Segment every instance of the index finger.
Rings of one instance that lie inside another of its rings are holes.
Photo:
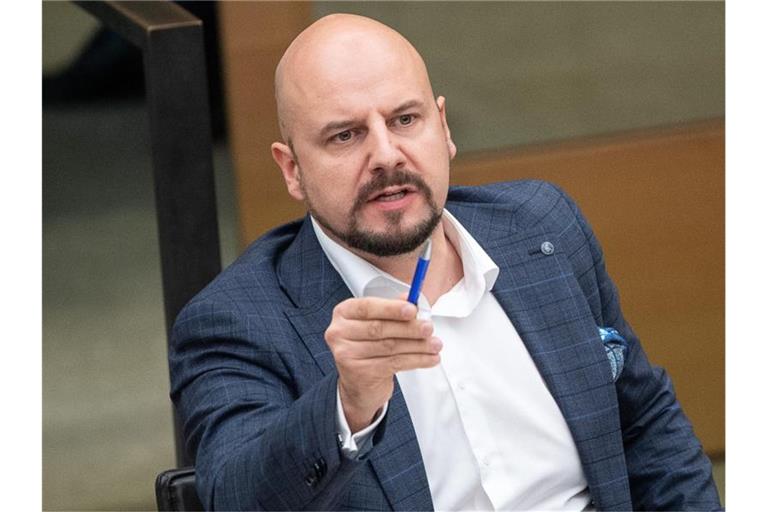
[[[379,298],[375,297],[367,297],[363,298],[349,299],[337,305],[335,309],[338,314],[347,319],[364,320],[378,319],[408,321],[416,318],[417,312],[417,308],[412,304],[403,300]]]

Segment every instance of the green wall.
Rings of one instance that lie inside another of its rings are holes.
[[[560,139],[681,122],[724,115],[725,57],[724,2],[648,2],[347,2],[315,3],[317,17],[333,12],[349,12],[370,16],[395,28],[415,44],[427,63],[436,93],[447,97],[449,122],[460,152]]]

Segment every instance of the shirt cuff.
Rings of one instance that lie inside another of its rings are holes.
[[[365,456],[369,452],[372,447],[372,441],[374,432],[385,416],[388,409],[388,401],[379,411],[371,424],[359,432],[352,434],[344,414],[340,394],[337,386],[337,398],[336,421],[341,450],[344,456],[349,459],[359,459]]]

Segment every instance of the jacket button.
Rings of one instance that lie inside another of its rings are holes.
[[[313,464],[314,474],[319,479],[325,475],[327,467],[325,462],[323,458],[321,457]]]
[[[325,476],[327,469],[327,465],[323,457],[319,457],[311,466],[311,471],[306,474],[304,478],[304,481],[307,486],[312,487],[316,486],[320,479],[321,479]]]
[[[540,248],[541,252],[545,255],[550,255],[554,253],[554,246],[551,242],[547,241],[546,241],[541,244]]]

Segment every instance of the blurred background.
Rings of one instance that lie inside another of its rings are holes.
[[[278,138],[272,94],[273,67],[292,38],[314,19],[332,12],[353,12],[377,18],[407,36],[425,57],[436,94],[447,96],[448,120],[460,152],[452,171],[455,184],[533,177],[556,181],[577,199],[603,243],[610,271],[622,292],[625,314],[640,336],[653,362],[669,369],[683,405],[715,466],[722,498],[725,494],[724,394],[724,198],[724,2],[607,2],[471,3],[178,2],[204,21],[214,140],[214,160],[223,264],[229,264],[247,244],[268,228],[301,214],[301,206],[291,203],[269,154],[269,143]],[[43,2],[43,505],[46,510],[154,510],[154,475],[175,464],[149,133],[141,53],[71,2]]]

